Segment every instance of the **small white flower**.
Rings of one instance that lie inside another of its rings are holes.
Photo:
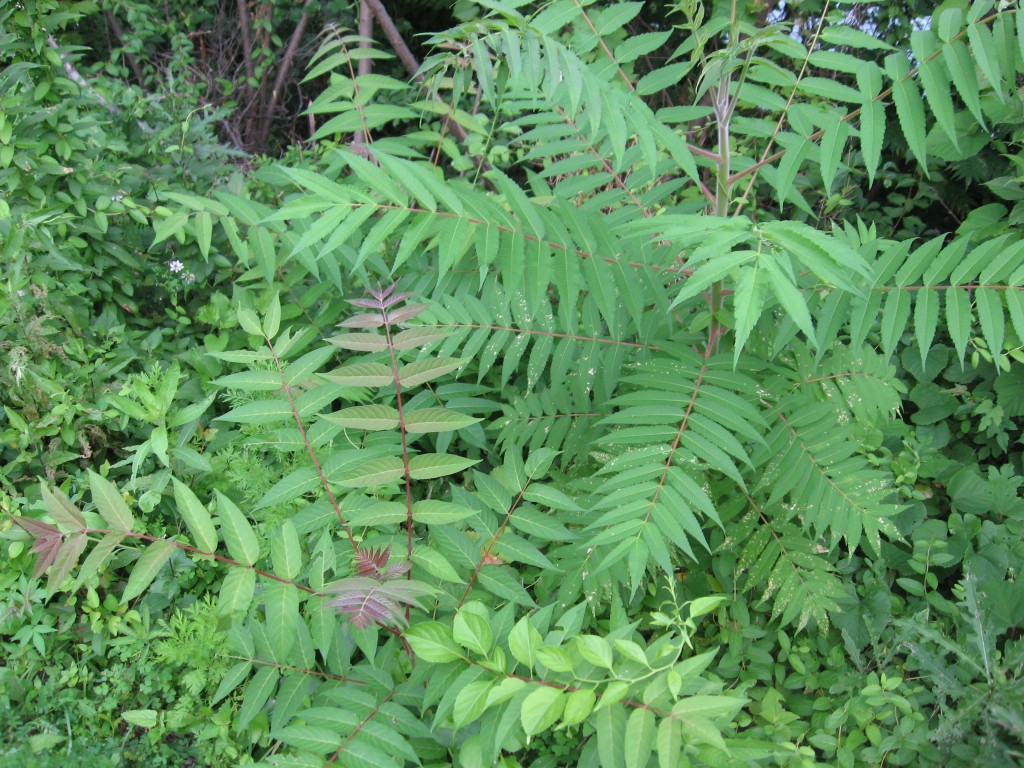
[[[172,273],[176,273],[181,272],[184,268],[184,264],[179,260],[172,260],[168,265],[169,269]]]
[[[195,274],[191,272],[187,272],[181,276],[183,281],[188,284],[195,282],[196,278]]]
[[[17,296],[22,297],[26,295],[26,291],[22,289],[18,289],[20,290],[17,290]]]

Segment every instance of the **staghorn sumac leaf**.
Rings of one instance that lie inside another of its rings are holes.
[[[395,350],[404,350],[422,347],[448,337],[452,333],[450,330],[431,326],[423,326],[404,330],[392,336],[392,345]]]
[[[303,725],[291,725],[272,731],[271,737],[277,739],[286,744],[317,755],[324,755],[335,752],[342,745],[342,735],[334,730],[326,727]]]
[[[433,358],[409,363],[401,367],[398,372],[399,383],[404,387],[412,387],[438,378],[456,369],[462,364],[461,360],[450,358]]]
[[[58,549],[50,567],[47,588],[47,596],[51,596],[58,591],[66,578],[78,562],[80,556],[87,544],[87,534],[83,531],[79,531],[64,538]]]
[[[217,490],[218,510],[222,534],[229,553],[234,559],[246,565],[253,565],[259,557],[259,544],[254,530],[244,514],[229,497]]]
[[[241,615],[247,612],[253,601],[256,582],[256,573],[250,569],[237,567],[229,570],[221,584],[218,602],[218,615],[223,616]]]
[[[50,489],[45,483],[40,485],[41,496],[48,511],[55,521],[74,532],[83,530],[87,527],[86,522],[81,512],[59,488]]]
[[[242,703],[234,722],[234,728],[239,732],[244,732],[249,724],[266,704],[275,690],[281,673],[275,666],[263,666],[257,671],[248,684],[244,693]]]
[[[459,521],[478,514],[477,511],[457,504],[431,499],[414,502],[412,512],[414,521],[426,524],[441,525]]]
[[[274,371],[253,370],[230,374],[214,379],[211,383],[222,388],[239,390],[247,392],[266,391],[273,391],[281,389],[282,384],[280,375]]]
[[[378,404],[348,407],[334,413],[324,415],[324,419],[340,425],[348,429],[355,429],[371,431],[388,430],[397,427],[399,423],[399,415],[397,409],[390,406]]]
[[[267,631],[267,637],[274,659],[287,659],[297,639],[296,623],[299,619],[299,592],[294,585],[269,580],[263,588],[262,596],[264,603]]]
[[[387,456],[366,461],[359,467],[350,471],[341,477],[339,481],[342,485],[354,488],[369,487],[385,485],[397,481],[405,477],[405,466],[401,457]]]
[[[79,568],[75,583],[72,588],[72,592],[77,591],[86,581],[100,570],[124,538],[122,533],[111,533],[104,536],[92,549]]]
[[[273,424],[293,419],[294,415],[290,404],[284,399],[274,399],[272,400],[262,400],[243,404],[218,417],[217,420],[245,424]]]
[[[394,375],[390,367],[381,363],[354,363],[322,375],[326,380],[346,386],[363,387],[379,387],[394,384]]]
[[[190,488],[176,478],[172,478],[173,482],[175,501],[179,512],[192,536],[197,548],[208,553],[213,553],[217,550],[218,537],[211,517],[206,507],[198,498]]]
[[[422,433],[454,431],[478,423],[481,419],[439,407],[422,408],[404,412],[404,422],[406,431],[410,433]]]
[[[131,512],[121,493],[113,483],[89,469],[88,473],[90,486],[97,509],[100,514],[112,530],[119,532],[129,532],[133,530],[134,520]]]
[[[624,755],[626,768],[645,768],[654,750],[656,735],[656,722],[654,713],[648,708],[637,708],[630,713],[626,726],[624,740],[625,744]]]
[[[431,479],[451,475],[477,464],[480,460],[461,457],[448,454],[432,453],[425,453],[409,458],[409,474],[414,479]]]
[[[121,597],[121,603],[125,604],[146,590],[173,554],[176,548],[173,542],[164,540],[151,543],[133,565],[125,590]]]
[[[271,537],[271,558],[275,574],[291,581],[297,577],[302,567],[302,549],[296,529],[291,520],[284,520]]]
[[[350,333],[327,338],[329,343],[346,350],[372,352],[383,351],[388,348],[386,335],[375,333]]]

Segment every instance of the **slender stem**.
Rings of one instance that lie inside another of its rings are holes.
[[[373,23],[374,17],[366,0],[360,0],[359,7],[358,32],[360,39],[358,46],[360,50],[372,48]],[[362,106],[360,98],[359,103],[361,120],[364,127],[354,133],[353,142],[360,144],[365,143],[369,137],[369,132],[362,117]],[[359,58],[357,69],[359,76],[368,75],[372,70],[372,59],[368,56]],[[353,78],[354,85],[358,89],[355,78]]]
[[[717,126],[718,150],[719,157],[716,170],[716,183],[713,214],[717,216],[728,216],[731,186],[730,175],[730,121],[732,110],[730,95],[730,75],[726,74],[717,87],[714,106]],[[719,315],[723,305],[724,295],[724,281],[720,280],[712,284],[709,306],[711,316],[708,334],[708,351],[712,354],[717,348],[718,342],[723,332]]]
[[[252,56],[253,50],[251,23],[247,0],[237,0],[237,4],[242,41],[242,48],[243,62],[246,75],[250,80],[255,80],[255,70]],[[246,90],[251,93],[251,83],[246,83]]]

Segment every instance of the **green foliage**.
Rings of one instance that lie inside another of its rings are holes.
[[[4,250],[11,377],[2,487],[11,567],[3,571],[7,699],[45,714],[30,750],[54,748],[56,706],[74,707],[101,723],[96,740],[131,731],[161,756],[177,747],[211,765],[723,765],[969,765],[978,754],[1018,760],[1024,727],[1019,687],[1024,598],[1015,581],[1022,551],[1021,386],[1024,268],[1014,155],[1022,15],[990,3],[946,4],[900,48],[898,31],[872,36],[842,11],[800,28],[678,2],[668,24],[644,3],[484,3],[458,11],[464,23],[439,35],[415,85],[359,67],[382,56],[333,29],[311,60],[308,82],[327,78],[309,113],[328,116],[306,151],[219,184],[197,151],[176,170],[91,210],[96,173],[66,190],[21,174],[18,154],[50,156],[27,126],[52,106],[53,153],[103,163],[113,144],[67,144],[59,120],[91,115],[97,134],[117,136],[109,110],[62,74],[72,52],[52,49],[29,21],[59,28],[57,10],[45,5],[7,14],[13,63],[5,71],[12,154]],[[979,192],[957,226],[907,216],[942,194],[975,157],[1003,153],[1014,170]],[[166,161],[158,141],[130,151],[108,182],[119,188]],[[106,683],[101,703],[39,695],[57,674]],[[162,307],[125,304],[147,261]],[[106,434],[102,456],[67,450],[92,424]],[[53,297],[72,286],[81,300],[68,320]],[[43,68],[58,99],[20,75]],[[126,271],[117,280],[105,273],[117,248]],[[937,185],[909,203],[903,191]],[[178,123],[183,148],[195,125]],[[132,225],[114,233],[114,212]]]

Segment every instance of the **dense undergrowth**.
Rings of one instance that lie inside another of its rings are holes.
[[[478,2],[457,5],[458,25],[431,38],[419,78],[409,81],[388,54],[329,23],[303,56],[310,136],[256,126],[264,146],[286,146],[277,159],[228,148],[246,122],[245,93],[265,94],[258,77],[237,88],[196,75],[208,62],[182,16],[166,45],[80,48],[102,17],[91,3],[26,2],[0,10],[0,268],[1,501],[5,559],[0,567],[0,723],[4,764],[350,766],[1014,765],[1024,755],[1024,591],[1015,584],[1024,551],[1020,422],[1024,414],[1024,256],[1019,159],[1024,14],[991,2],[947,3],[911,30],[882,26],[868,4],[762,12],[724,3]],[[129,17],[157,38],[158,25],[133,1]],[[300,33],[306,11],[275,9]],[[255,62],[288,71],[264,48]]]

